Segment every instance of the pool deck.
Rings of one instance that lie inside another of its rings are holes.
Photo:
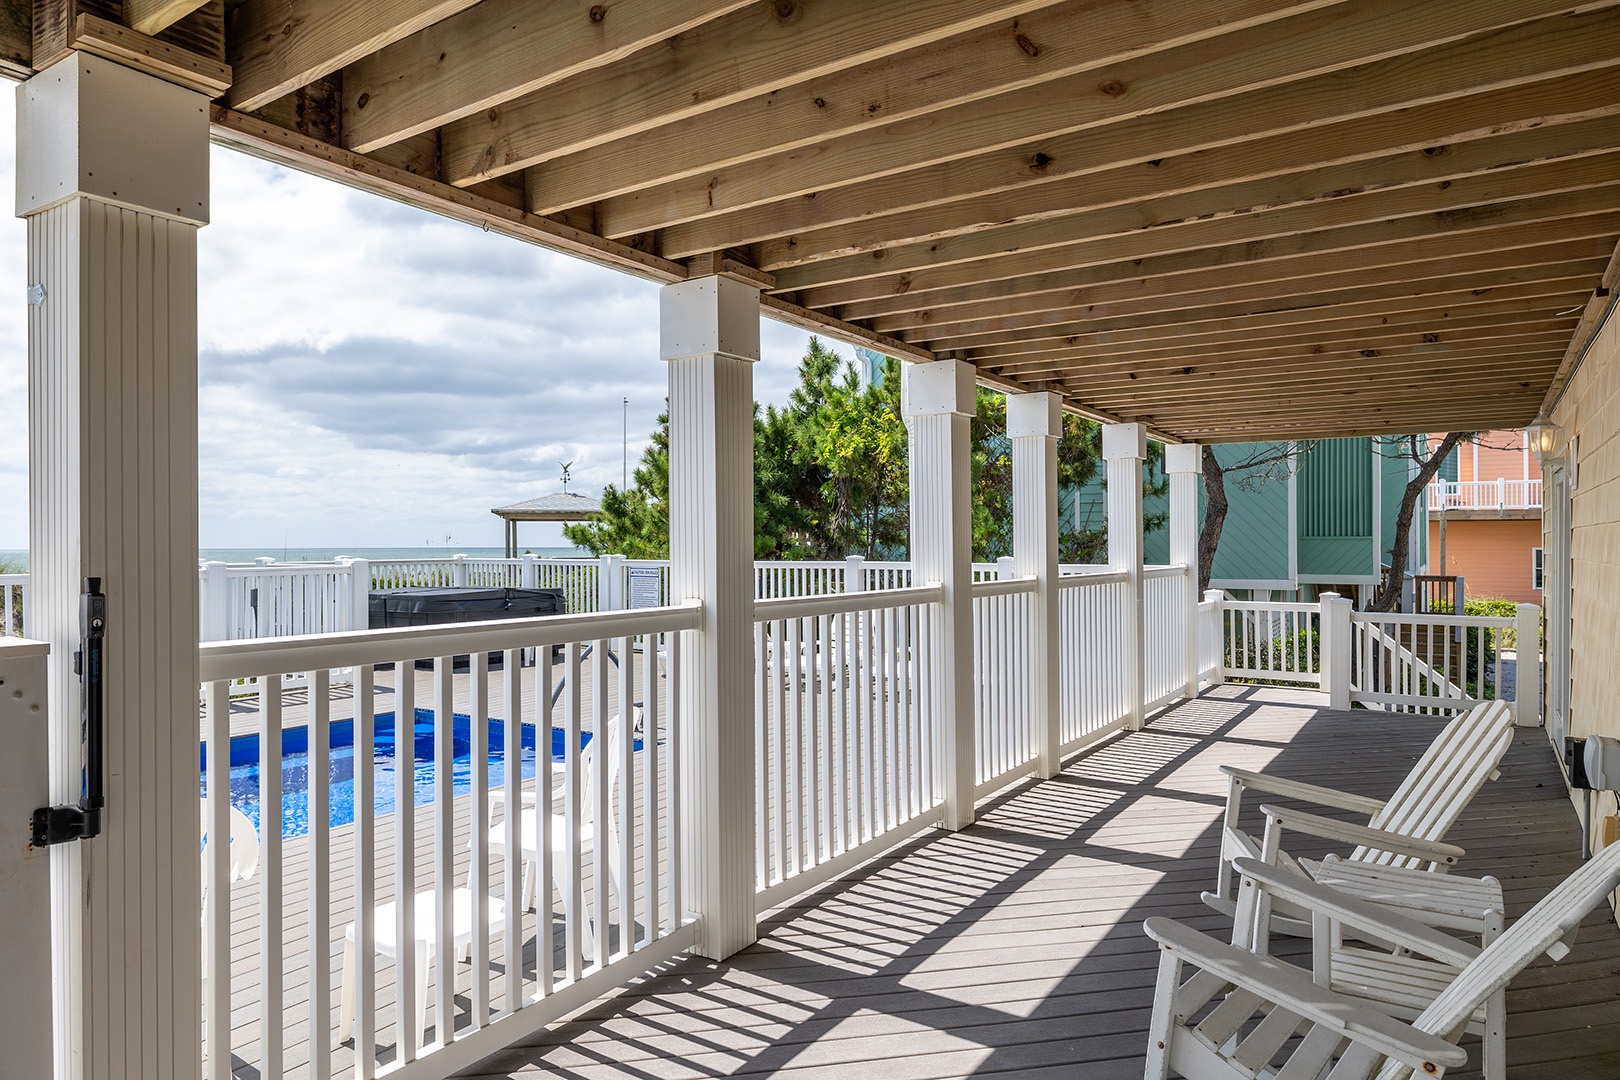
[[[720,964],[694,958],[675,961],[580,1015],[484,1061],[461,1076],[660,1080],[728,1076],[924,1080],[977,1076],[1116,1078],[1140,1075],[1157,953],[1139,927],[1149,915],[1168,915],[1220,936],[1230,928],[1197,900],[1213,879],[1225,785],[1217,767],[1227,763],[1375,795],[1391,792],[1436,730],[1433,720],[1362,711],[1338,713],[1316,708],[1317,694],[1227,685],[1162,713],[1142,732],[1124,735],[1074,760],[1052,781],[1025,781],[980,804],[978,822],[960,833],[927,833],[768,916],[758,943]],[[1513,1080],[1611,1080],[1620,1075],[1620,935],[1605,910],[1588,918],[1574,955],[1560,965],[1541,958],[1509,987],[1508,1059]],[[1459,873],[1498,875],[1504,883],[1511,921],[1578,865],[1576,822],[1543,731],[1523,728],[1504,762],[1502,779],[1487,785],[1448,837],[1469,850]],[[307,964],[307,882],[297,878],[297,842],[287,844],[287,1076],[306,1076],[302,964]],[[353,871],[341,830],[334,830],[332,938],[326,951],[335,983]],[[237,963],[239,1076],[256,1077],[252,1039],[255,963],[244,955]],[[237,885],[236,942],[245,953],[255,939],[253,881]],[[380,967],[378,1043],[392,1042],[389,967]],[[1448,1075],[1477,1079],[1478,1042],[1470,1038],[1471,1067]],[[332,1055],[334,1076],[353,1066],[345,1045]],[[458,964],[458,987],[468,986],[468,967]],[[466,852],[459,824],[455,850]]]

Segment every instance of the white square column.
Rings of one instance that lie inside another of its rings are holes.
[[[1200,573],[1198,554],[1199,523],[1198,518],[1198,486],[1202,473],[1202,448],[1199,444],[1185,443],[1165,447],[1165,465],[1169,480],[1169,562],[1184,565],[1189,569],[1183,589],[1184,618],[1182,647],[1185,661],[1185,696],[1191,698],[1197,695],[1199,685],[1197,612],[1199,600],[1198,585]]]
[[[970,423],[975,409],[975,371],[970,363],[943,359],[904,368],[904,406],[910,441],[910,548],[913,584],[939,583],[944,588],[944,601],[930,629],[933,646],[931,688],[936,754],[936,774],[943,786],[945,826],[955,831],[973,822],[976,780],[973,640]]]
[[[682,654],[681,703],[684,727],[681,757],[683,842],[681,871],[689,907],[704,918],[699,953],[720,960],[756,941],[755,882],[755,720],[753,708],[753,365],[760,357],[759,290],[736,280],[710,276],[665,286],[660,293],[661,353],[669,373],[671,595],[679,600],[701,600],[704,622]]]
[[[1058,518],[1057,445],[1062,432],[1061,398],[1055,393],[1037,392],[1007,395],[1007,431],[1012,447],[1014,539],[1013,543],[1014,572],[1020,577],[1035,577],[1038,587],[1031,604],[1030,649],[1030,705],[1041,777],[1057,776],[1060,766],[1060,663]]]
[[[99,576],[106,599],[106,805],[101,836],[52,849],[56,1076],[73,1078],[196,1077],[200,1070],[200,844],[198,792],[197,229],[207,221],[209,184],[208,101],[200,95],[88,54],[76,52],[18,87],[17,213],[28,220],[31,633],[50,642],[51,795],[54,803],[76,803],[80,796],[79,681],[72,671],[82,579]]]
[[[1123,679],[1127,725],[1131,731],[1141,729],[1144,717],[1144,613],[1143,570],[1142,468],[1146,455],[1146,432],[1140,423],[1104,425],[1103,430],[1103,455],[1106,461],[1108,550],[1111,569],[1126,573],[1129,598],[1124,610],[1124,625],[1119,628],[1124,646]]]

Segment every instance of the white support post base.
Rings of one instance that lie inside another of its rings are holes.
[[[1542,723],[1540,694],[1541,686],[1540,653],[1541,608],[1534,604],[1518,604],[1516,610],[1516,645],[1515,722],[1517,726],[1538,726]],[[1462,586],[1459,580],[1459,595]]]
[[[1126,605],[1121,635],[1125,643],[1123,674],[1127,728],[1140,731],[1144,720],[1144,582],[1143,575],[1142,468],[1146,455],[1146,432],[1141,423],[1105,425],[1103,429],[1103,455],[1107,464],[1107,517],[1109,564],[1114,571],[1126,573],[1131,600]]]
[[[1199,688],[1197,619],[1199,566],[1198,551],[1198,485],[1202,472],[1201,457],[1202,447],[1198,444],[1187,443],[1165,446],[1165,465],[1169,480],[1169,562],[1189,568],[1183,590],[1186,615],[1184,625],[1185,697],[1196,698]]]
[[[703,277],[667,286],[661,292],[661,354],[669,369],[671,591],[674,599],[702,601],[704,622],[682,654],[682,769],[683,875],[689,904],[703,919],[698,953],[721,960],[757,940],[754,855],[755,805],[753,696],[750,687],[753,665],[753,365],[759,358],[759,290],[729,278]]]
[[[962,361],[944,360],[910,365],[904,369],[904,409],[910,437],[910,544],[914,585],[938,583],[944,587],[944,601],[933,625],[932,694],[939,775],[945,792],[944,826],[955,831],[973,822],[976,769],[975,759],[970,474],[970,424],[976,400],[973,366]]]
[[[1007,431],[1012,447],[1014,542],[1014,573],[1020,577],[1034,576],[1039,586],[1031,602],[1030,651],[1030,704],[1040,776],[1049,778],[1057,775],[1060,768],[1060,633],[1057,588],[1059,575],[1057,445],[1062,432],[1061,398],[1055,393],[1040,392],[1007,395]]]
[[[1320,622],[1318,647],[1320,659],[1321,691],[1328,696],[1328,708],[1335,710],[1348,710],[1350,706],[1352,655],[1353,646],[1351,620],[1352,605],[1350,600],[1332,592],[1327,592],[1320,595]]]
[[[100,837],[51,849],[55,1072],[58,1078],[197,1077],[200,1070],[200,841],[198,799],[197,328],[197,229],[207,221],[209,106],[205,97],[82,52],[39,72],[19,88],[17,213],[27,219],[29,306],[31,634],[50,642],[51,801],[76,802],[80,794],[79,682],[72,671],[82,579],[99,576],[106,596],[106,808]],[[9,969],[7,946],[0,944],[0,965]]]
[[[1214,637],[1213,647],[1214,657],[1214,666],[1210,678],[1211,685],[1220,685],[1224,683],[1225,651],[1226,647],[1224,639],[1225,629],[1224,612],[1223,608],[1226,597],[1223,590],[1209,589],[1204,594],[1204,602],[1215,605],[1215,612],[1211,626]]]

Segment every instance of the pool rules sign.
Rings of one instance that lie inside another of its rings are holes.
[[[661,605],[662,597],[662,569],[658,567],[629,567],[627,573],[628,608],[633,609],[654,608]]]

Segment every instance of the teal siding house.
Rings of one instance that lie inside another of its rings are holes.
[[[1391,442],[1366,437],[1317,441],[1286,466],[1269,470],[1271,475],[1227,475],[1226,488],[1229,508],[1212,569],[1211,586],[1240,593],[1300,593],[1304,599],[1330,587],[1349,588],[1352,597],[1377,585],[1390,548],[1404,488],[1416,466]],[[1074,527],[1094,527],[1105,520],[1105,496],[1099,481],[1067,494]],[[1415,572],[1427,563],[1427,517],[1422,500],[1414,517],[1408,572]],[[1148,530],[1144,539],[1146,561],[1154,565],[1168,563],[1168,535],[1162,527]],[[1216,456],[1225,466],[1251,457],[1263,447],[1252,444],[1216,445]],[[1149,519],[1164,520],[1166,497],[1146,497],[1143,510]]]

